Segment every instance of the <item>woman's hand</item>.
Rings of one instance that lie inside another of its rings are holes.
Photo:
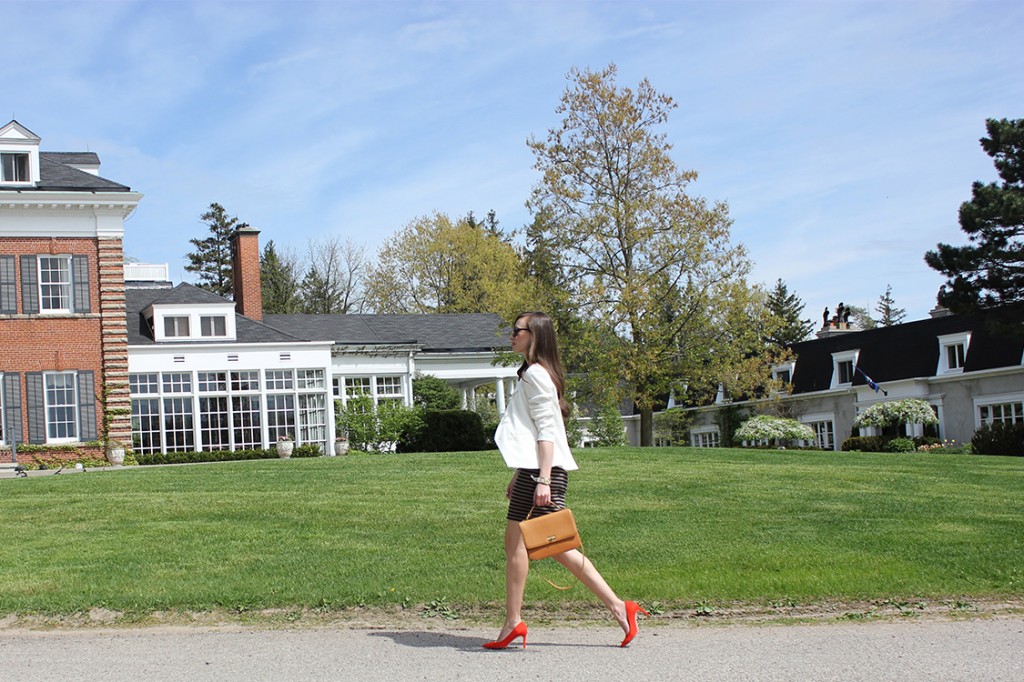
[[[535,506],[542,507],[549,506],[551,503],[551,492],[550,485],[546,484],[538,483],[535,488],[534,501]]]
[[[516,480],[518,475],[518,470],[513,476],[508,485],[506,489],[506,498],[510,500],[512,499],[513,491]]]

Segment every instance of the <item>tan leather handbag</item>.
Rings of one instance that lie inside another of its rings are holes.
[[[526,519],[518,524],[530,559],[537,560],[552,556],[573,549],[583,547],[571,510],[567,508],[531,519],[532,508]]]

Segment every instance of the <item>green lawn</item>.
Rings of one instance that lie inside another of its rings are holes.
[[[0,551],[0,613],[62,613],[98,607],[124,611],[288,608],[431,603],[432,599],[469,608],[492,608],[503,600],[504,489],[510,475],[496,452],[459,454],[357,455],[343,458],[252,461],[0,480],[0,516],[6,521]],[[681,607],[694,603],[850,600],[904,598],[1018,598],[1024,594],[1024,459],[973,456],[627,448],[579,451],[580,471],[572,474],[569,495],[589,555],[623,597]],[[593,597],[582,587],[563,594],[532,578],[527,593],[532,604],[593,603]],[[562,578],[552,561],[545,561],[543,575]]]

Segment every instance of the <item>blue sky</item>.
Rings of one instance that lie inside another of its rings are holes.
[[[146,194],[126,228],[125,251],[144,262],[169,263],[173,280],[189,279],[183,268],[190,238],[206,236],[199,215],[214,201],[260,230],[262,238],[304,253],[310,240],[337,235],[364,244],[372,256],[384,238],[418,217],[440,210],[454,217],[493,209],[505,229],[519,228],[531,220],[524,204],[538,176],[525,140],[559,124],[556,108],[570,67],[597,69],[616,62],[620,85],[634,85],[643,77],[679,103],[665,128],[678,167],[699,172],[693,192],[729,203],[735,241],[745,243],[755,264],[753,279],[770,285],[780,277],[805,301],[811,320],[840,300],[872,309],[888,283],[911,320],[926,316],[942,280],[921,259],[938,242],[964,243],[956,214],[975,180],[994,181],[995,169],[978,144],[987,117],[1024,118],[1024,4],[1007,2],[818,2],[803,2],[0,2],[4,17],[5,77],[0,109],[42,137],[43,151],[97,151],[102,175]]]

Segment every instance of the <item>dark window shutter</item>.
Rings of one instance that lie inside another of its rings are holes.
[[[84,255],[72,255],[71,270],[72,281],[73,313],[87,313],[91,312],[89,269],[88,256]]]
[[[25,374],[28,417],[29,442],[33,444],[46,444],[46,416],[43,373],[39,372]]]
[[[21,401],[20,378],[18,374],[4,374],[0,388],[3,392],[4,422],[5,428],[4,438],[8,445],[14,442],[22,443],[22,410]]]
[[[0,258],[0,314],[17,314],[16,271],[16,263],[15,256],[11,255],[2,255]]]
[[[77,375],[79,412],[79,441],[92,441],[97,439],[96,416],[96,403],[94,373],[90,371],[79,371]]]
[[[22,300],[22,312],[25,314],[36,314],[40,313],[39,304],[38,277],[38,261],[36,256],[24,255],[21,258]]]

